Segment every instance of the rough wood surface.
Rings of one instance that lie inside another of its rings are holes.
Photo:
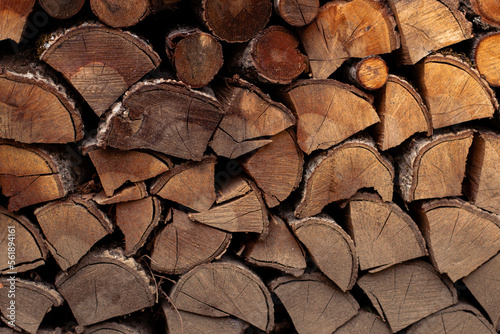
[[[483,78],[488,82],[490,86],[499,87],[500,85],[500,76],[499,72],[500,66],[500,32],[493,32],[476,37],[471,54],[471,58],[474,62],[476,68]]]
[[[375,90],[379,89],[385,85],[387,81],[389,73],[389,69],[385,61],[379,56],[370,56],[354,61],[349,66],[347,73],[347,79],[361,89],[371,90]]]
[[[99,192],[91,197],[93,201],[100,205],[107,205],[143,199],[149,195],[145,182],[135,182],[137,183],[128,184],[123,186],[115,191],[113,195],[108,197],[103,190]]]
[[[274,0],[274,9],[277,14],[286,22],[292,26],[300,27],[309,24],[315,18],[318,13],[320,5],[319,0]]]
[[[333,334],[391,334],[392,332],[389,326],[383,321],[375,314],[362,309],[356,316],[352,318],[346,323],[336,330]]]
[[[500,28],[500,3],[494,0],[468,0],[473,9],[481,18],[485,22],[495,27]]]
[[[85,0],[38,0],[38,2],[43,9],[52,17],[58,19],[67,19],[77,14],[82,8],[85,3]]]
[[[154,329],[152,325],[145,320],[143,321],[138,320],[134,321],[134,319],[130,320],[131,319],[124,320],[120,319],[119,321],[112,321],[104,322],[94,325],[85,328],[82,334],[155,334]],[[56,334],[63,334],[61,333],[53,333]]]
[[[0,40],[10,39],[17,43],[21,41],[23,33],[27,24],[27,20],[35,4],[35,0],[5,0],[0,3]]]

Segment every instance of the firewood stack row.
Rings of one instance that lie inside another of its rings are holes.
[[[243,333],[356,334],[412,333],[497,333],[500,329],[500,129],[496,94],[500,85],[500,3],[496,0],[184,0],[1,0],[0,5],[0,297],[1,333]]]

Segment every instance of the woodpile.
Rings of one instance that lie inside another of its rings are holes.
[[[500,121],[498,97],[500,82],[500,2],[491,0],[1,0],[0,13],[0,333],[60,334],[113,333],[133,334],[246,333],[350,334],[500,333]]]

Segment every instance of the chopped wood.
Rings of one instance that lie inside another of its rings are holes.
[[[391,334],[392,332],[389,326],[383,321],[375,314],[362,309],[356,316],[352,318],[346,323],[335,331],[333,334]]]
[[[281,91],[280,95],[284,102],[297,116],[297,142],[302,150],[307,154],[319,149],[326,149],[346,139],[356,133],[379,121],[377,114],[373,106],[371,97],[352,86],[344,84],[334,80],[300,80]]]
[[[396,159],[399,165],[399,185],[398,189],[401,195],[406,202],[410,202],[415,200],[462,195],[462,182],[464,178],[467,157],[473,138],[473,131],[469,130],[465,130],[454,133],[452,132],[446,132],[434,135],[429,138],[416,138],[410,142],[403,151],[403,154]]]
[[[55,284],[58,290],[70,306],[72,312],[80,326],[91,325],[114,317],[128,314],[155,305],[155,290],[143,268],[132,258],[126,258],[120,248],[92,252],[88,254],[66,273],[62,272],[56,277]]]
[[[500,76],[499,72],[500,66],[500,32],[493,32],[477,37],[474,44],[471,58],[475,65],[477,70],[490,86],[500,87]]]
[[[179,281],[174,286],[170,294],[170,299],[177,309],[184,311],[212,317],[226,317],[230,315],[239,318],[264,331],[268,332],[274,327],[274,308],[270,293],[260,278],[241,264],[234,262],[215,262],[213,263],[200,265],[180,277]]]
[[[436,129],[477,119],[486,118],[491,118],[499,105],[494,93],[485,80],[481,78],[479,73],[473,69],[465,62],[456,57],[449,55],[436,54],[427,57],[417,65],[415,71],[420,93],[426,104],[431,115],[433,128]]]
[[[173,201],[199,212],[206,211],[210,209],[216,198],[214,173],[215,175],[215,167],[217,160],[214,156],[204,157],[200,162],[189,162],[183,163],[174,167],[169,171],[156,178],[151,187],[151,193],[165,199]]]
[[[72,17],[78,13],[82,8],[85,3],[85,0],[63,0],[65,1],[57,0],[38,0],[38,2],[43,9],[52,17],[58,19],[67,19]]]
[[[0,40],[10,39],[19,44],[23,36],[23,33],[27,25],[27,20],[35,4],[35,0],[5,0],[0,3]]]
[[[306,165],[303,180],[302,193],[295,211],[295,217],[302,218],[320,213],[324,206],[330,203],[350,198],[360,189],[367,188],[372,188],[381,196],[384,201],[392,201],[393,191],[394,168],[389,160],[380,154],[375,147],[371,138],[360,138],[347,141],[315,156]]]
[[[366,274],[359,279],[357,283],[367,295],[380,316],[388,323],[394,333],[440,310],[457,303],[457,293],[451,282],[437,274],[430,264],[417,260],[396,265],[379,272]]]
[[[397,146],[417,132],[425,132],[428,136],[432,135],[433,130],[431,122],[431,116],[421,97],[412,85],[402,78],[394,75],[389,75],[385,86],[381,88],[377,95],[376,104],[376,109],[381,121],[374,125],[372,132],[379,148],[383,151]]]
[[[458,199],[439,199],[423,203],[418,209],[422,233],[426,239],[431,259],[436,269],[441,273],[446,273],[453,282],[467,275],[500,251],[500,217],[481,210],[465,201]]]
[[[232,79],[226,79],[222,84],[215,87],[215,93],[222,105],[225,113],[210,143],[210,145],[217,155],[227,157],[233,159],[272,142],[270,137],[279,133],[295,124],[295,118],[290,110],[280,103],[273,101],[257,87],[242,79],[236,77]]]
[[[300,334],[330,334],[358,313],[359,306],[356,300],[348,293],[340,291],[337,287],[324,277],[316,273],[317,274],[305,274],[299,277],[281,277],[273,281],[269,284],[271,289],[278,297],[285,307],[292,320],[296,331]]]
[[[91,199],[100,205],[108,205],[123,202],[133,201],[143,199],[149,195],[145,182],[138,182],[130,185],[126,185],[122,187],[115,191],[113,195],[109,197],[102,191],[94,195]]]
[[[164,79],[141,81],[125,93],[122,102],[115,104],[105,121],[101,124],[97,137],[97,143],[101,146],[109,146],[123,150],[148,149],[184,159],[201,160],[206,149],[207,145],[223,114],[219,103],[213,96],[191,89],[183,83]]]
[[[313,77],[319,79],[325,79],[331,74],[347,59],[351,57],[363,58],[370,55],[388,53],[400,47],[399,36],[395,30],[396,26],[394,18],[387,7],[382,2],[375,0],[355,0],[350,2],[342,1],[331,1],[322,6],[314,21],[305,27],[299,29],[299,35],[306,52],[308,56]]]
[[[361,270],[368,270],[377,271],[398,263],[428,255],[424,239],[416,224],[407,213],[402,210],[396,204],[382,201],[380,197],[374,194],[366,193],[360,193],[349,200],[346,206],[346,219],[347,229],[355,244]]]
[[[274,0],[274,8],[277,14],[286,22],[292,26],[300,27],[308,24],[313,21],[317,14],[319,10],[320,4],[319,0]]]
[[[385,61],[380,56],[374,55],[358,60],[352,62],[349,66],[347,73],[348,80],[359,88],[369,90],[375,90],[379,89],[385,85],[387,81],[389,73],[389,69]]]
[[[43,46],[43,52],[39,58],[64,75],[70,83],[83,97],[98,116],[102,115],[124,92],[144,75],[160,65],[160,58],[150,45],[132,33],[107,28],[101,25],[84,23],[82,25],[54,33]],[[113,57],[113,55],[120,55],[120,57]]]
[[[497,1],[493,0],[468,0],[468,2],[471,6],[475,13],[480,16],[482,20],[488,24],[498,28],[500,28],[500,5]]]
[[[90,326],[84,329],[82,334],[97,334],[102,333],[125,334],[155,334],[154,328],[151,324],[145,321],[136,321],[128,319],[124,320],[120,319],[119,321],[109,321]]]

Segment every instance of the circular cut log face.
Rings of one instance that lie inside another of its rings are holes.
[[[475,12],[487,23],[492,25],[496,27],[500,27],[500,3],[494,0],[471,0],[470,2]]]

